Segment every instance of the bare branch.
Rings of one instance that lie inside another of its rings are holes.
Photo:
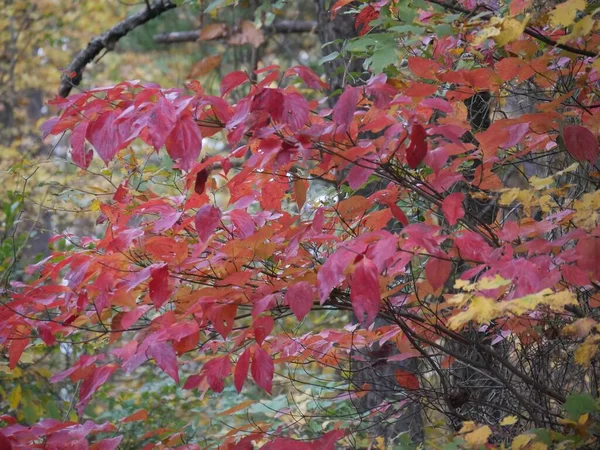
[[[157,17],[163,13],[178,6],[170,0],[157,0],[148,7],[128,17],[101,35],[94,38],[89,42],[88,46],[80,51],[71,62],[62,78],[58,93],[62,97],[67,97],[73,86],[77,86],[81,81],[82,77],[82,73],[86,66],[104,50],[109,51],[113,50],[117,42],[131,31]],[[69,76],[74,73],[73,77]]]
[[[276,20],[269,26],[265,26],[263,29],[272,33],[284,34],[295,33],[309,33],[315,31],[317,25],[316,21],[293,20]],[[168,44],[188,42],[193,42],[198,40],[200,36],[201,30],[192,30],[190,31],[184,31],[165,33],[155,35],[153,39],[157,43],[164,44]]]

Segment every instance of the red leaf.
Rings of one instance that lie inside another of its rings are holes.
[[[579,286],[589,286],[591,283],[590,279],[587,273],[576,265],[565,265],[567,264],[561,266],[561,272],[565,281],[572,285]]]
[[[230,73],[223,78],[221,83],[220,92],[222,97],[241,84],[248,81],[248,77],[246,73],[242,71],[236,71]]]
[[[123,436],[121,435],[116,437],[103,439],[103,440],[98,443],[98,445],[97,450],[113,450],[117,449],[119,445],[123,438]]]
[[[408,390],[414,390],[419,389],[419,382],[416,376],[409,372],[400,369],[395,371],[395,377],[398,384],[402,387]]]
[[[446,259],[442,259],[435,256],[431,256],[428,261],[425,268],[427,279],[434,290],[441,288],[447,280],[452,269],[452,262]],[[447,256],[444,252],[442,255],[447,258]]]
[[[224,388],[224,384],[223,380],[231,374],[231,363],[228,355],[223,357],[215,358],[207,362],[202,369],[202,373],[206,376],[209,386],[213,391],[218,393],[222,392]]]
[[[153,147],[157,152],[166,143],[167,139],[175,127],[177,114],[175,108],[172,103],[163,96],[161,96],[156,103],[149,114],[148,123],[148,130]]]
[[[442,210],[450,226],[454,226],[458,220],[463,218],[465,216],[465,212],[463,208],[463,203],[465,196],[463,193],[458,192],[450,195],[446,197],[443,201],[442,206]]]
[[[359,91],[357,88],[348,85],[338,100],[333,110],[332,118],[335,123],[341,126],[347,126],[352,122],[359,99]]]
[[[116,365],[112,364],[97,368],[86,378],[85,378],[81,384],[79,400],[80,405],[85,406],[92,396],[108,379],[113,372],[117,369]]]
[[[454,237],[454,241],[459,251],[460,257],[467,260],[476,261],[485,261],[489,256],[492,251],[492,249],[487,243],[482,236],[477,233],[470,231],[464,231]]]
[[[375,319],[379,311],[380,303],[380,296],[378,270],[374,262],[367,258],[363,258],[356,266],[356,268],[352,276],[350,297],[354,312],[358,320],[364,327],[368,327]]]
[[[427,152],[426,132],[424,127],[418,123],[414,123],[411,130],[410,138],[411,142],[406,151],[406,157],[409,168],[416,169],[426,156]]]
[[[12,450],[12,445],[9,439],[0,431],[0,450]]]
[[[597,137],[588,129],[584,127],[576,125],[569,126],[565,126],[563,135],[566,148],[570,155],[579,162],[588,161],[593,165],[599,156],[599,147]]]
[[[408,226],[409,222],[405,214],[402,210],[397,204],[393,202],[389,202],[388,205],[391,211],[393,216],[404,226]]]
[[[121,139],[118,130],[118,126],[114,123],[118,113],[115,111],[110,111],[102,114],[87,126],[86,135],[88,141],[92,144],[103,161],[107,164],[112,160],[121,147]]]
[[[250,360],[250,348],[247,348],[242,354],[237,361],[234,373],[234,384],[236,389],[238,393],[240,393],[248,373],[249,364]]]
[[[331,19],[333,19],[336,15],[338,11],[346,5],[350,3],[355,0],[337,0],[333,6],[331,8]]]
[[[199,128],[191,116],[186,117],[177,122],[165,141],[166,150],[171,158],[178,163],[178,166],[185,171],[189,171],[197,160],[201,152],[202,146],[202,136]]]
[[[79,167],[85,169],[89,166],[93,157],[93,151],[91,150],[85,151],[85,140],[89,123],[88,121],[83,121],[76,125],[71,136],[71,144],[72,150],[71,155],[74,163]]]
[[[290,76],[291,74],[295,74],[302,79],[307,86],[314,89],[324,88],[328,88],[328,84],[322,80],[320,78],[315,72],[308,68],[303,66],[295,66],[285,71],[285,76]]]
[[[177,383],[179,383],[178,367],[176,354],[172,346],[164,342],[155,342],[150,345],[148,349],[148,353],[155,361],[158,366]]]
[[[291,285],[288,289],[285,296],[285,300],[298,320],[301,321],[312,308],[314,299],[314,294],[309,282],[304,281]]]
[[[209,313],[209,319],[213,324],[216,331],[225,339],[226,339],[232,328],[235,320],[235,316],[237,312],[237,306],[234,304],[226,304],[224,305],[217,305],[212,308]]]
[[[209,172],[207,168],[203,168],[205,169],[201,170],[197,173],[195,182],[194,186],[194,190],[197,194],[201,195],[204,193],[207,180],[208,180]]]
[[[363,36],[371,29],[370,22],[378,18],[380,13],[371,5],[366,5],[359,13],[356,18],[355,23],[355,30],[359,31],[359,36]]]
[[[8,352],[9,356],[9,367],[11,370],[15,368],[22,354],[29,343],[31,339],[22,337],[18,337],[18,338],[11,340]]]
[[[274,319],[269,316],[265,316],[255,320],[253,325],[255,337],[256,342],[261,345],[266,337],[270,334],[273,328],[274,324]]]
[[[212,205],[203,205],[198,211],[195,217],[195,221],[196,231],[200,240],[205,243],[214,232],[221,220],[222,214],[220,209]]]
[[[253,378],[258,385],[270,394],[272,390],[272,384],[274,372],[274,365],[272,359],[269,354],[260,347],[256,345],[251,366],[251,373]]]
[[[163,265],[151,270],[151,280],[149,283],[149,291],[150,297],[156,309],[159,309],[169,298],[171,292],[169,288],[169,274],[167,265]]]
[[[414,74],[422,78],[429,79],[436,79],[436,75],[438,71],[440,71],[442,67],[436,62],[432,60],[427,58],[417,57],[409,57],[408,60],[408,66],[410,71]]]

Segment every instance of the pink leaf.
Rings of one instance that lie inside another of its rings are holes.
[[[196,231],[200,240],[205,243],[214,232],[220,222],[222,215],[220,209],[212,205],[203,205],[198,211],[195,217],[195,221]]]
[[[594,164],[599,154],[599,147],[597,137],[587,128],[577,125],[573,125],[569,126],[565,126],[563,135],[566,148],[570,155],[579,162],[588,161],[592,164]]]
[[[379,311],[380,303],[380,296],[378,270],[374,262],[367,258],[363,258],[357,265],[352,277],[350,298],[355,315],[364,327],[368,327],[375,319]]]
[[[311,309],[313,305],[314,297],[313,291],[309,283],[304,281],[294,284],[289,287],[285,296],[285,300],[298,320],[301,322]]]
[[[242,354],[237,361],[234,373],[234,384],[238,393],[240,393],[248,373],[249,364],[250,360],[250,350],[248,347]]]
[[[274,365],[271,356],[259,346],[256,345],[252,361],[251,370],[252,377],[258,385],[270,394],[272,390],[272,384],[274,372]]]
[[[274,319],[269,316],[265,316],[255,320],[253,325],[255,337],[256,342],[261,345],[266,337],[270,334],[273,328],[274,324]]]
[[[291,74],[295,74],[299,76],[304,82],[307,86],[314,89],[327,88],[328,86],[326,82],[322,81],[318,75],[310,69],[306,67],[302,66],[295,66],[285,71],[285,76],[290,76]]]
[[[175,351],[172,346],[164,342],[154,342],[148,348],[148,353],[155,361],[158,366],[177,383],[179,383],[178,367],[176,355]]]
[[[117,369],[117,365],[107,365],[95,369],[88,377],[84,379],[81,385],[79,401],[80,405],[84,406],[88,403],[92,396],[108,379],[113,372]]]
[[[206,378],[210,387],[213,391],[218,393],[222,392],[224,388],[224,384],[223,380],[231,374],[231,363],[228,355],[219,358],[215,358],[207,362],[203,367],[202,371]]]
[[[123,438],[123,436],[121,435],[113,438],[106,438],[99,442],[98,450],[113,450],[117,449],[119,445]]]
[[[446,259],[439,258],[435,256],[431,256],[428,261],[425,268],[427,279],[434,290],[441,288],[447,280],[452,269],[452,262]],[[447,254],[443,253],[441,254],[447,258]]]
[[[465,196],[463,193],[458,192],[450,195],[446,197],[443,201],[442,206],[442,210],[450,226],[454,226],[458,220],[463,218],[465,216],[465,212],[463,208],[463,203]]]
[[[352,86],[348,85],[338,100],[334,108],[332,117],[335,123],[342,126],[347,126],[352,122],[359,99],[359,90]]]
[[[283,114],[280,120],[283,122],[288,124],[292,129],[297,130],[303,127],[307,122],[309,115],[309,105],[306,99],[301,95],[295,92],[290,92],[284,91],[283,98]]]
[[[342,248],[337,250],[334,254],[328,257],[323,265],[320,269],[317,276],[318,286],[321,304],[323,304],[333,289],[341,283],[345,278],[345,269],[356,256],[356,254]]]
[[[242,71],[236,71],[230,73],[223,78],[221,83],[220,92],[222,97],[241,84],[248,81],[248,77],[246,73]]]
[[[235,210],[230,213],[231,219],[237,230],[240,236],[245,239],[249,237],[254,234],[255,230],[255,224],[252,218],[246,211],[240,210]]]
[[[159,267],[151,270],[151,280],[149,284],[149,291],[150,297],[156,309],[159,309],[169,298],[171,292],[169,288],[169,274],[167,265],[163,265]]]
[[[91,150],[85,151],[85,141],[87,130],[89,123],[88,121],[83,121],[76,125],[71,136],[71,143],[72,151],[71,153],[73,161],[78,167],[85,169],[89,166],[93,157],[93,151]]]
[[[156,103],[149,114],[148,123],[148,130],[152,144],[157,152],[166,143],[167,139],[173,130],[176,124],[176,110],[172,103],[163,96],[161,96]]]
[[[109,111],[101,115],[89,124],[86,131],[86,136],[89,142],[93,145],[101,159],[107,164],[114,157],[121,147],[121,140],[115,120],[118,115],[117,111]]]
[[[199,157],[202,147],[202,136],[198,127],[191,116],[189,116],[178,121],[168,136],[165,143],[167,152],[172,159],[177,162],[180,168],[186,171],[190,170]]]

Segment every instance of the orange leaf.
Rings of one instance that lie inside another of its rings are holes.
[[[220,66],[222,57],[221,55],[213,55],[202,59],[198,62],[193,65],[187,78],[190,79],[196,78],[205,75],[209,73],[216,68]]]
[[[148,416],[147,412],[145,409],[141,409],[130,415],[120,420],[123,423],[127,423],[131,422],[138,421],[146,420]]]
[[[223,23],[211,23],[201,29],[199,40],[213,40],[227,35],[227,25]]]

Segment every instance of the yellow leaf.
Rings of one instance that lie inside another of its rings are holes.
[[[523,21],[510,17],[498,18],[500,17],[492,17],[488,26],[481,30],[476,36],[473,42],[477,46],[487,39],[492,38],[498,45],[503,46],[519,39],[522,34],[531,16],[527,15]]]
[[[565,326],[562,330],[562,334],[569,336],[574,336],[580,338],[586,337],[594,327],[595,327],[599,324],[595,320],[589,317],[585,317],[577,320],[572,323]]]
[[[523,434],[514,438],[512,442],[512,450],[519,450],[525,447],[534,437],[534,435],[530,434]]]
[[[598,351],[598,343],[600,340],[600,336],[596,335],[592,335],[587,337],[585,341],[575,350],[574,358],[576,363],[584,367],[588,367],[592,359]]]
[[[488,441],[488,439],[492,433],[490,427],[486,425],[475,430],[469,433],[464,436],[465,441],[472,446],[480,446],[486,444]]]
[[[469,322],[474,320],[480,323],[488,322],[495,318],[495,314],[494,301],[488,298],[478,296],[473,298],[467,310],[460,313],[450,318],[448,324],[451,329],[457,329]]]
[[[20,403],[21,401],[22,396],[22,392],[21,385],[17,385],[11,392],[8,397],[9,405],[11,409],[16,409]]]
[[[586,0],[567,0],[566,2],[556,6],[550,13],[550,21],[553,26],[558,27],[567,27],[573,24],[578,10],[585,10],[587,4]]]
[[[536,176],[532,176],[529,180],[529,184],[536,190],[540,190],[545,188],[551,185],[554,181],[554,177],[552,176],[547,177],[543,178],[539,178]]]
[[[559,38],[558,42],[563,44],[569,41],[582,37],[587,36],[592,30],[594,26],[595,22],[593,18],[589,15],[587,15],[580,20],[572,27],[572,31],[568,34]]]
[[[507,426],[514,425],[518,420],[519,419],[515,416],[506,416],[500,423],[501,426]]]

